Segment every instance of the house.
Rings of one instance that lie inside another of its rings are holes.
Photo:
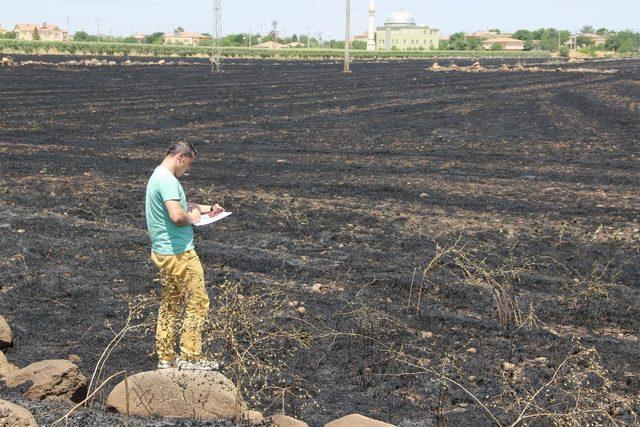
[[[351,40],[353,42],[358,41],[362,41],[367,42],[368,38],[368,32],[362,32],[364,33],[360,33],[353,36]]]
[[[263,43],[262,43],[255,46],[257,48],[276,49],[288,48],[287,47],[289,46],[272,41],[268,41]]]
[[[195,46],[200,44],[201,41],[208,40],[211,38],[209,37],[197,32],[188,32],[184,31],[182,32],[176,32],[173,34],[165,34],[164,39],[164,44],[175,44]]]
[[[61,29],[55,25],[44,23],[42,25],[32,24],[17,24],[13,30],[16,36],[16,39],[25,40],[31,40],[38,39],[44,41],[64,41],[68,39],[68,35],[67,31]]]
[[[140,33],[136,33],[132,36],[136,41],[136,42],[140,44],[144,43],[146,37],[144,34]]]
[[[496,31],[477,31],[467,35],[467,38],[476,38],[484,40],[487,39],[493,38],[500,37],[500,33]]]
[[[577,37],[590,39],[593,43],[595,45],[602,45],[606,43],[607,39],[607,37],[603,35],[592,34],[586,33],[587,34],[582,34]]]
[[[502,50],[513,51],[523,51],[525,48],[525,41],[508,37],[494,37],[483,41],[483,47],[488,50],[496,49],[496,46],[500,46]]]

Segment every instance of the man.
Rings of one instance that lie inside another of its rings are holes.
[[[156,350],[158,357],[158,369],[177,367],[181,369],[204,370],[217,370],[219,365],[215,362],[203,359],[201,346],[202,330],[210,302],[205,287],[203,270],[199,258],[194,249],[193,234],[193,224],[198,222],[203,214],[215,215],[225,210],[217,204],[212,206],[187,203],[184,191],[177,178],[185,174],[189,169],[197,154],[195,148],[187,141],[177,141],[170,146],[162,163],[155,169],[148,182],[145,202],[147,226],[152,245],[151,258],[160,271],[162,287],[156,334]],[[180,356],[176,356],[174,350],[176,324],[182,321],[180,336]]]

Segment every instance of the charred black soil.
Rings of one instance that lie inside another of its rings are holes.
[[[640,166],[640,60],[587,62],[580,67],[618,70],[616,74],[507,72],[477,73],[425,71],[433,61],[355,62],[352,75],[342,75],[338,62],[226,61],[224,74],[212,75],[206,63],[188,66],[70,67],[32,66],[0,68],[0,232],[0,311],[14,328],[15,345],[4,353],[16,365],[77,354],[84,374],[90,376],[103,350],[126,321],[129,299],[157,290],[144,220],[145,183],[171,139],[189,138],[201,153],[183,184],[190,200],[222,204],[234,214],[226,220],[197,230],[197,245],[212,297],[219,296],[221,283],[240,283],[245,295],[258,295],[274,308],[265,313],[263,329],[298,331],[305,345],[283,339],[279,358],[284,370],[274,394],[265,393],[255,408],[271,414],[285,405],[287,412],[317,426],[353,411],[402,426],[507,424],[522,412],[541,423],[565,420],[635,423],[640,389],[639,327],[640,323]],[[122,370],[137,372],[154,368],[152,331],[135,331],[118,346],[107,363],[106,375]],[[28,406],[45,425],[69,410],[65,405],[31,404],[6,390],[0,395]],[[79,413],[75,425],[112,425],[122,420],[95,408]],[[287,304],[293,300],[307,309],[303,316]],[[168,425],[170,421],[136,420],[142,425]],[[585,407],[597,408],[600,401],[609,409],[587,414]],[[486,60],[482,64],[499,67],[504,60]],[[541,64],[548,69],[576,65]],[[487,405],[486,411],[469,394]]]

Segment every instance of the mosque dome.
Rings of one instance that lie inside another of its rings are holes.
[[[412,15],[409,12],[402,10],[392,12],[385,22],[385,26],[416,26],[416,22]]]

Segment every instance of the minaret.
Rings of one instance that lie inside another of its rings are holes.
[[[375,0],[370,0],[369,11],[368,39],[367,40],[367,51],[376,51],[375,36],[375,14],[376,10],[375,5]]]

